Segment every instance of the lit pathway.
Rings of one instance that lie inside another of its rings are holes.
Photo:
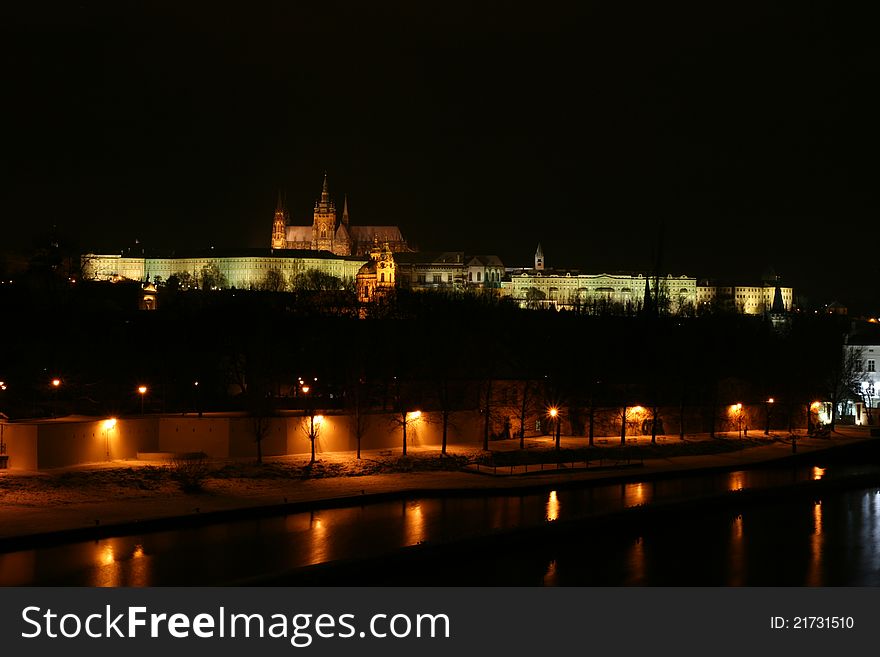
[[[791,454],[791,443],[781,442],[726,453],[658,459],[646,459],[640,468],[594,470],[501,477],[484,476],[466,472],[434,472],[402,473],[303,480],[266,479],[240,480],[210,480],[205,493],[189,494],[145,491],[143,497],[130,497],[123,499],[98,499],[73,505],[57,500],[50,505],[25,506],[6,503],[0,494],[0,539],[74,529],[172,517],[291,503],[304,503],[412,491],[472,490],[477,491],[526,486],[546,486],[564,481],[593,481],[624,476],[641,477],[653,474],[712,468],[734,468],[785,457]],[[869,439],[867,430],[849,428],[829,439],[799,438],[797,450],[801,454]],[[354,459],[354,452],[320,455],[324,461],[342,461]],[[563,447],[582,447],[587,444],[584,438],[563,438]],[[477,453],[473,446],[449,445],[450,453]],[[492,443],[493,450],[518,449],[518,441],[502,441],[506,444]],[[289,460],[302,463],[303,457],[278,457],[270,460]],[[437,447],[412,449],[417,453],[437,452]],[[117,467],[132,467],[135,462],[116,462]],[[364,452],[364,458],[377,457],[377,452]],[[95,469],[111,467],[115,464],[96,464]],[[552,444],[552,438],[538,439],[546,445]],[[613,446],[614,440],[609,438],[606,444]]]

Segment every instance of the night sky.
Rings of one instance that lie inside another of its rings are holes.
[[[135,242],[160,248],[267,246],[277,191],[284,189],[294,223],[308,224],[325,169],[339,207],[347,191],[354,224],[397,224],[422,250],[449,249],[498,254],[508,266],[530,265],[537,241],[543,243],[549,266],[578,267],[588,271],[652,269],[660,224],[665,225],[662,269],[677,273],[756,280],[771,266],[814,304],[839,299],[858,311],[880,312],[875,295],[880,269],[876,248],[880,55],[873,17],[856,15],[835,2],[541,1],[513,10],[507,2],[179,2],[75,1],[0,8],[5,127],[0,151],[3,248],[27,249],[50,224],[80,248],[121,248]]]

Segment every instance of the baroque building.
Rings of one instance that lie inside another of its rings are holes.
[[[386,243],[392,252],[405,252],[413,250],[404,239],[398,226],[382,225],[361,226],[351,225],[346,195],[341,216],[337,216],[336,204],[330,196],[327,176],[325,172],[320,199],[316,201],[313,213],[313,221],[311,225],[289,225],[290,218],[280,196],[274,213],[270,245],[273,250],[301,250],[326,251],[338,256],[369,256],[374,248]]]
[[[467,255],[462,251],[445,251],[438,252],[400,253],[395,256],[397,267],[397,283],[399,287],[410,289],[430,289],[449,290],[499,288],[505,271],[502,261],[496,255]]]
[[[365,303],[370,302],[394,289],[396,284],[396,265],[393,254],[388,244],[384,244],[381,248],[375,246],[370,253],[370,260],[361,266],[356,276],[356,288],[358,300]]]
[[[510,297],[522,307],[575,308],[597,303],[609,303],[635,307],[643,303],[647,293],[654,299],[658,294],[668,300],[670,312],[683,312],[695,306],[697,299],[697,281],[694,277],[669,275],[657,278],[643,273],[611,273],[589,274],[575,270],[547,268],[543,250],[539,243],[534,260],[534,268],[508,269],[505,279],[500,284],[502,296]]]

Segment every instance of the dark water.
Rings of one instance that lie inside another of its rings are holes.
[[[114,538],[0,554],[0,585],[152,586],[243,583],[253,581],[284,583],[282,575],[303,567],[334,561],[379,557],[424,542],[434,544],[499,531],[580,518],[639,505],[871,472],[880,471],[859,453],[857,458],[834,462],[680,477],[669,479],[484,497],[424,498],[310,512]],[[880,585],[880,489],[865,488],[721,511],[693,511],[656,522],[636,522],[528,543],[515,541],[468,553],[435,551],[404,570],[367,563],[341,583],[328,574],[327,583],[375,584],[678,585]]]

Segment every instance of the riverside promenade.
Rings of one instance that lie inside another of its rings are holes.
[[[128,460],[94,464],[44,473],[0,473],[0,552],[31,541],[76,539],[94,533],[161,529],[165,521],[171,527],[198,516],[198,522],[220,521],[256,512],[275,513],[417,495],[475,494],[608,481],[640,480],[698,471],[733,470],[792,457],[792,436],[778,431],[767,437],[761,433],[744,440],[744,448],[726,452],[643,459],[638,453],[650,446],[650,437],[635,437],[630,443],[630,464],[608,462],[601,467],[549,469],[545,472],[493,476],[462,469],[357,475],[351,468],[358,464],[401,458],[398,450],[364,451],[360,462],[350,452],[319,454],[321,464],[336,466],[337,476],[299,479],[254,476],[218,479],[208,475],[202,491],[188,494],[167,483],[148,486],[138,476],[140,469],[157,470],[157,465]],[[796,436],[796,452],[799,457],[872,440],[868,428],[844,427],[827,438]],[[527,440],[527,451],[540,452],[548,464],[554,460],[553,439],[546,437]],[[449,445],[448,452],[473,462],[482,452],[471,445]],[[438,447],[409,447],[411,459],[437,459]],[[493,453],[519,451],[519,440],[492,441]],[[581,437],[563,437],[562,450],[585,448],[587,440]],[[302,455],[266,459],[268,466],[304,462]],[[597,446],[620,447],[619,438],[605,437]],[[688,435],[686,444],[713,440],[707,435]],[[681,443],[677,437],[669,436],[657,444]],[[723,435],[724,439],[738,439],[737,434]]]

